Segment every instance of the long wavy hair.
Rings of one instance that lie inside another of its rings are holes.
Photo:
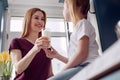
[[[66,3],[70,10],[69,9],[70,13],[70,16],[73,23],[76,24],[79,19],[78,9],[80,12],[84,17],[85,18],[87,19],[87,14],[89,10],[90,6],[89,0],[65,0]]]
[[[23,30],[21,36],[23,38],[28,36],[30,32],[30,30],[29,30],[31,25],[31,21],[32,17],[35,12],[39,11],[43,13],[45,21],[44,19],[44,29],[46,24],[46,18],[47,20],[45,11],[42,10],[38,8],[32,8],[30,9],[26,12],[26,13],[24,17],[23,26]],[[41,31],[38,35],[39,38],[41,35]]]

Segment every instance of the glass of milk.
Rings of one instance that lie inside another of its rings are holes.
[[[51,32],[49,28],[46,28],[42,30],[42,36],[44,37],[48,37],[50,41],[51,39],[50,38],[51,36]],[[50,46],[51,48],[51,45]]]
[[[51,32],[49,28],[46,28],[42,30],[42,36],[44,36],[50,38],[51,36]]]

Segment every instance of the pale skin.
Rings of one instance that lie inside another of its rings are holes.
[[[67,60],[69,59],[63,56],[59,54],[61,53],[58,53],[54,48],[52,52],[48,50],[44,50],[46,51],[46,56],[50,58],[55,58],[65,63],[66,64],[62,71],[66,70],[67,69],[72,68],[78,65],[79,65],[84,61],[85,61],[88,55],[89,43],[89,37],[85,35],[81,38],[81,39],[77,41],[77,49],[74,56],[69,60]],[[69,13],[69,9],[66,3],[64,3],[63,15],[66,21],[71,21],[71,19],[69,15],[71,15]],[[79,20],[78,21],[83,18],[84,18],[83,14],[82,16],[79,10],[78,12],[79,16]]]
[[[26,37],[24,38],[27,40],[33,44],[34,44],[33,48],[22,58],[22,55],[21,50],[17,49],[15,49],[11,50],[10,54],[11,54],[13,64],[15,68],[16,73],[19,74],[20,74],[26,70],[35,56],[41,49],[45,49],[49,47],[50,45],[50,43],[49,38],[45,37],[42,37],[38,38],[38,34],[42,29],[44,25],[44,17],[42,12],[38,11],[34,13],[32,17],[31,22],[30,34]],[[50,67],[50,72],[49,76],[52,76],[52,67]]]

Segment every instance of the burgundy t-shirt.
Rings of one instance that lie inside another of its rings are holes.
[[[15,76],[14,80],[46,80],[48,76],[50,66],[51,62],[52,61],[48,58],[47,58],[43,49],[41,49],[40,52],[38,52],[32,61],[29,66],[24,72],[20,74],[16,74],[16,78]],[[23,38],[16,38],[12,40],[10,45],[9,50],[10,51],[13,49],[17,49],[21,50],[22,54],[22,57],[24,57],[34,45],[35,44],[33,44],[27,40]]]

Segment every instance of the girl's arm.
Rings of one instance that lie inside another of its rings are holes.
[[[61,55],[52,47],[51,46],[51,50],[45,49],[44,49],[46,53],[46,56],[49,58],[55,58],[65,63],[69,62],[68,61],[68,58],[65,57]]]
[[[67,58],[63,56],[58,53],[57,53],[55,58],[65,63],[69,62],[68,61],[68,58]]]
[[[77,48],[77,52],[76,53],[73,57],[72,59],[71,57],[71,61],[70,59],[66,65],[63,70],[71,68],[76,66],[80,64],[84,61],[85,61],[88,55],[89,43],[89,38],[87,36],[83,36],[78,42]]]

